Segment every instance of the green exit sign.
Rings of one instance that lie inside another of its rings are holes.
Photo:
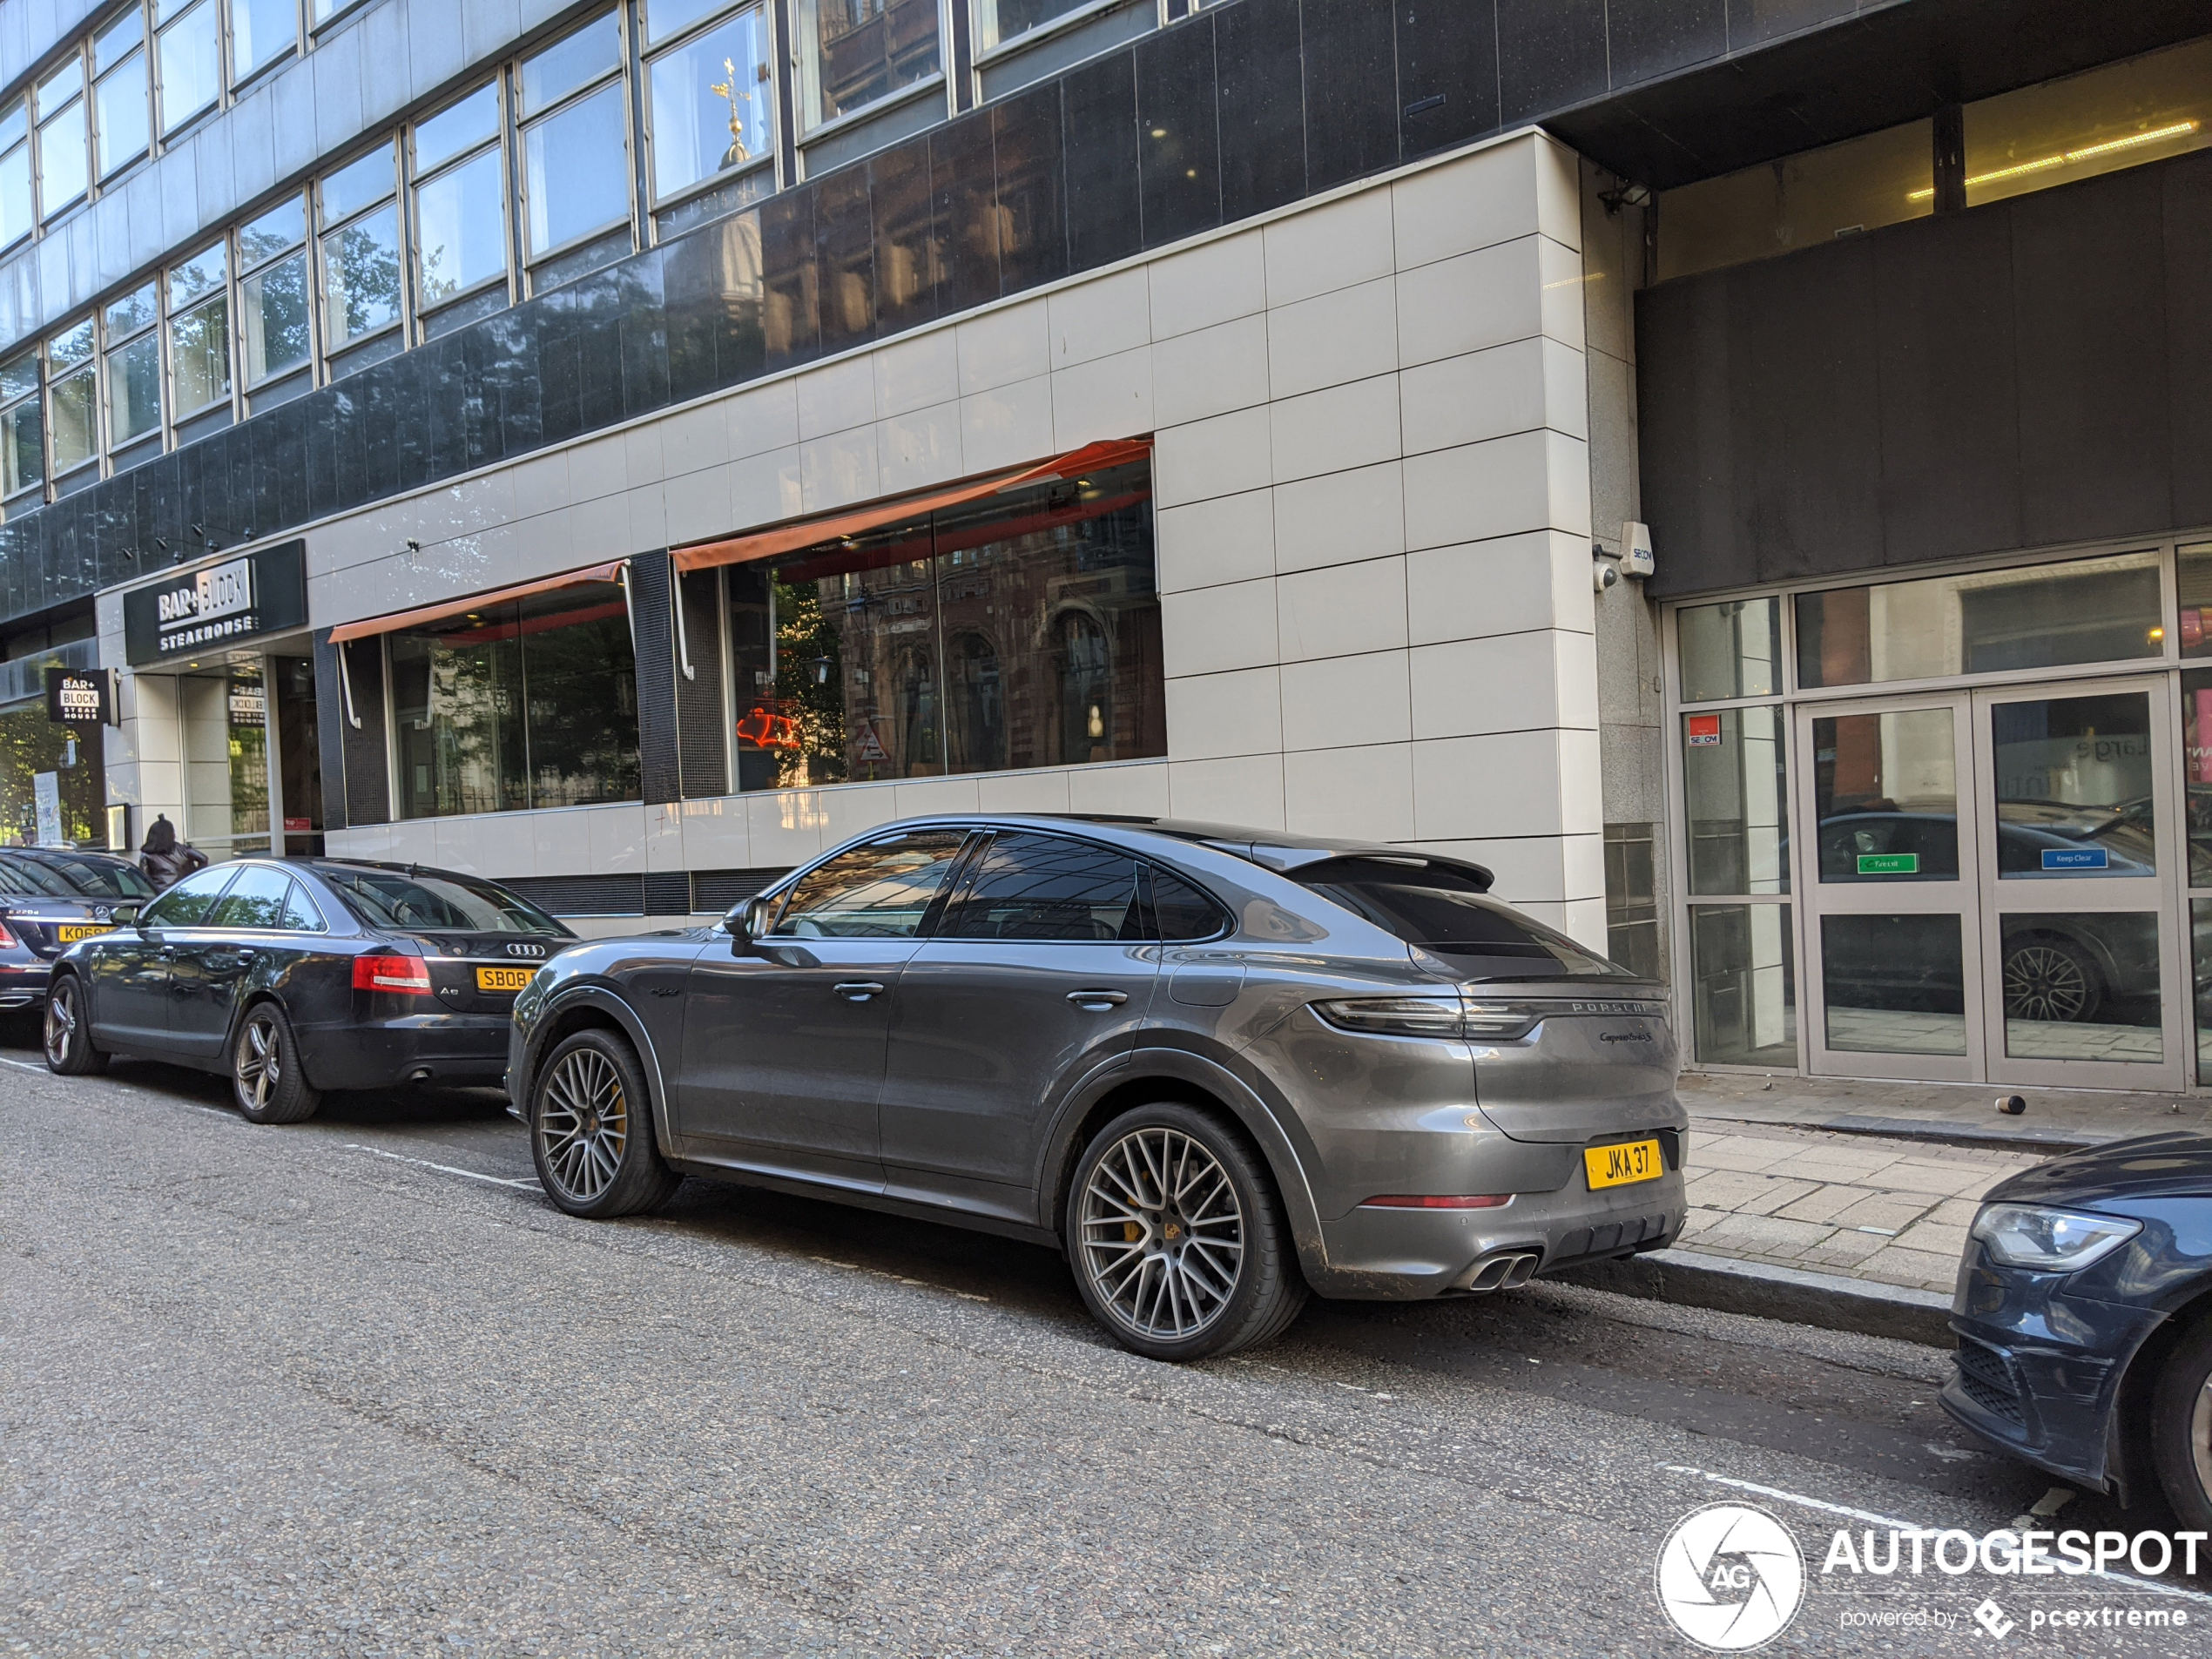
[[[1896,853],[1858,854],[1857,859],[1857,873],[1862,876],[1918,874],[1919,871],[1919,854],[1911,853]]]

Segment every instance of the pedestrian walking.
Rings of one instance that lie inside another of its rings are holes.
[[[206,857],[178,836],[173,826],[165,815],[158,815],[142,846],[139,866],[158,892],[208,864]]]

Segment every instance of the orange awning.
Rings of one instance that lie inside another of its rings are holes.
[[[390,615],[341,624],[331,631],[333,644],[428,624],[567,587],[619,580],[628,561],[614,560],[570,572]]]
[[[1000,473],[927,492],[806,519],[738,536],[676,549],[672,556],[678,570],[691,570],[761,560],[863,533],[987,496],[1058,479],[1069,479],[1142,459],[1153,447],[1148,437],[1096,442],[1012,472]]]

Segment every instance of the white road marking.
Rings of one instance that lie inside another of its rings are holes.
[[[348,1150],[357,1150],[381,1157],[447,1174],[518,1190],[543,1191],[542,1184],[536,1179],[521,1180],[497,1177],[399,1154],[360,1143],[345,1143]]]
[[[0,1062],[23,1069],[44,1075],[52,1075],[49,1067],[0,1057]]]
[[[1787,1503],[1903,1532],[1919,1531],[1929,1534],[1939,1530],[1867,1511],[1687,1466],[1662,1465],[1663,1470],[1758,1494]],[[2074,1576],[2094,1576],[2131,1588],[2141,1588],[2212,1605],[2212,1595],[2126,1574],[2093,1568],[2088,1573]]]

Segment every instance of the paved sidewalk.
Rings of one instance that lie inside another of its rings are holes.
[[[2041,1160],[2041,1152],[1970,1150],[1860,1135],[1736,1123],[1699,1116],[1693,1120],[1688,1154],[1689,1217],[1677,1250],[1919,1290],[1949,1293],[1980,1196],[1999,1180]]]
[[[1966,1145],[2047,1150],[2094,1145],[2141,1135],[2184,1130],[2212,1133],[2212,1092],[2168,1094],[1804,1077],[1796,1075],[1689,1071],[1680,1079],[1680,1096],[1693,1118],[1812,1129],[1834,1128],[1871,1135]],[[2015,1117],[1995,1111],[1996,1098],[2016,1094],[2027,1103],[2025,1113]]]

